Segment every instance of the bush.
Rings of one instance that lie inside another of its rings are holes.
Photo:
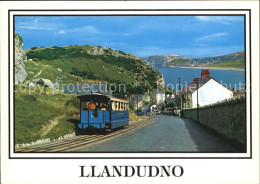
[[[80,100],[79,99],[75,97],[76,98],[73,98],[69,100],[65,103],[65,106],[72,106],[76,108],[79,108],[80,104]]]

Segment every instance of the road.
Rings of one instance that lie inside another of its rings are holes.
[[[238,148],[225,139],[205,128],[190,120],[177,117],[176,116],[158,115],[158,119],[154,122],[144,127],[138,129],[134,131],[109,140],[82,148],[76,152],[239,152]]]

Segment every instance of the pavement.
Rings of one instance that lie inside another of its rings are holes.
[[[150,124],[146,126],[125,134],[106,141],[101,143],[94,144],[77,150],[79,152],[203,152],[222,153],[239,152],[239,148],[233,144],[217,134],[188,119],[180,118],[176,116],[157,115],[157,120]]]

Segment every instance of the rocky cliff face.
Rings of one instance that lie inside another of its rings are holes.
[[[27,60],[26,56],[23,50],[23,42],[21,37],[16,32],[15,35],[15,84],[23,83],[28,76],[26,71],[25,68],[25,63]]]

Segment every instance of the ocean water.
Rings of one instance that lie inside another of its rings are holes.
[[[156,68],[158,71],[162,73],[164,77],[165,83],[168,87],[177,91],[178,91],[179,87],[179,79],[178,79],[180,76],[180,81],[181,85],[185,87],[193,81],[193,78],[200,78],[201,76],[201,70],[203,69],[191,68]],[[226,70],[214,69],[210,69],[210,76],[225,86],[231,89],[233,88],[237,89],[241,89],[245,88],[245,72],[243,71]]]

